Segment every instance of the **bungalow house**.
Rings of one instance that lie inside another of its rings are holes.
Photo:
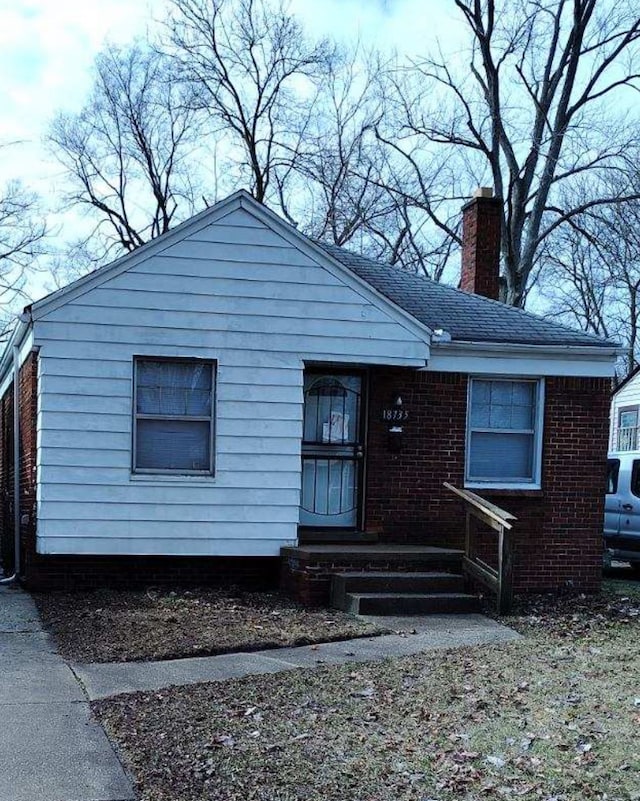
[[[478,502],[489,521],[503,507],[512,526],[514,591],[595,590],[599,584],[609,389],[617,346],[497,302],[501,202],[482,189],[465,207],[462,281],[460,291],[304,236],[246,193],[238,192],[146,245],[24,309],[0,360],[1,536],[5,562],[11,570],[15,529],[19,529],[19,575],[28,588],[40,588],[187,580],[243,579],[273,585],[282,567],[283,585],[306,602],[326,599],[328,573],[361,567],[412,571],[436,554],[444,564],[465,546],[465,508]],[[443,484],[476,494],[463,499]]]
[[[637,367],[620,383],[613,394],[611,406],[609,451],[631,451],[640,450],[640,367]]]

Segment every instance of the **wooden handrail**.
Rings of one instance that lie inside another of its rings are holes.
[[[485,507],[492,510],[496,515],[506,521],[513,520],[517,520],[516,516],[483,498],[470,490],[467,489],[462,491]]]
[[[444,487],[453,492],[460,497],[466,502],[491,519],[500,526],[509,529],[513,527],[508,521],[517,519],[515,516],[482,498],[471,491],[457,488],[448,482],[443,482]]]
[[[469,490],[458,488],[445,481],[443,486],[452,492],[464,502],[466,519],[465,546],[465,555],[463,561],[463,569],[477,581],[482,583],[496,593],[498,613],[503,614],[510,610],[512,599],[512,545],[510,532],[513,527],[511,521],[518,520],[515,516]],[[498,533],[498,569],[494,568],[472,554],[471,529],[471,516],[480,520]]]

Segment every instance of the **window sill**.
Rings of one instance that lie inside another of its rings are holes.
[[[503,486],[491,485],[486,485],[474,483],[465,483],[463,488],[476,492],[481,495],[492,497],[527,497],[531,498],[540,497],[544,495],[542,488],[538,485]]]
[[[179,484],[200,485],[209,486],[215,483],[216,476],[212,475],[174,475],[159,473],[132,473],[130,476],[130,481],[135,482],[159,484]]]

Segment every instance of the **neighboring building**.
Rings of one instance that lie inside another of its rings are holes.
[[[627,451],[640,450],[640,367],[638,367],[622,381],[613,394],[611,406],[609,451]]]
[[[312,241],[241,191],[139,249],[26,308],[0,361],[2,544],[9,560],[13,518],[12,415],[13,353],[20,364],[20,477],[21,573],[28,587],[75,586],[99,583],[243,577],[275,580],[281,547],[331,537],[357,543],[369,540],[460,547],[464,540],[464,516],[459,502],[442,484],[470,487],[516,515],[515,591],[593,589],[599,584],[609,390],[617,352],[616,345],[557,325],[471,292],[497,297],[501,201],[480,194],[464,207],[463,292],[340,249]]]

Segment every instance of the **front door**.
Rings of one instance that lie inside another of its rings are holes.
[[[357,528],[364,460],[363,425],[363,375],[354,373],[306,372],[304,380],[304,411],[302,457],[302,486],[300,520],[300,526]]]

